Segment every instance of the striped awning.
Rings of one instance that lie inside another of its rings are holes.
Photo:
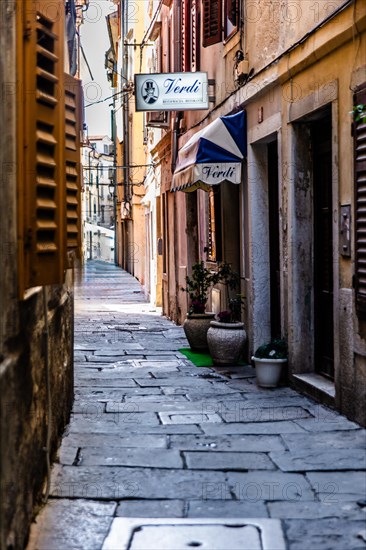
[[[186,144],[179,150],[177,162],[170,191],[176,191],[180,190],[188,192],[199,188],[207,190],[212,186],[228,181],[238,185],[241,180],[241,164],[247,153],[246,126],[246,114],[244,110],[233,115],[223,116],[218,118],[203,129],[192,136]]]

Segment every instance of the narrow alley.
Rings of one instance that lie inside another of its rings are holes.
[[[188,346],[182,329],[163,317],[146,302],[141,287],[135,278],[110,264],[89,261],[76,284],[74,373],[75,379],[75,400],[70,424],[66,428],[56,462],[53,466],[49,501],[33,522],[27,550],[172,549],[194,547],[210,549],[326,549],[337,550],[365,548],[365,476],[365,431],[353,422],[287,387],[267,390],[256,387],[251,366],[241,366],[225,369],[197,368],[177,350]]]

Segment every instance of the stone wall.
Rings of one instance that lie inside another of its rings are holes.
[[[16,123],[16,104],[15,17],[20,5],[12,0],[3,0],[0,7],[0,90],[2,95],[0,105],[0,190],[2,209],[0,220],[1,241],[0,246],[1,276],[0,283],[0,393],[1,397],[0,442],[0,547],[5,550],[20,549],[25,545],[31,520],[37,505],[41,503],[43,486],[46,476],[46,453],[44,449],[47,441],[48,407],[46,376],[46,351],[45,320],[42,288],[38,288],[25,300],[19,301],[17,286],[18,275],[17,246]],[[66,285],[46,288],[46,307],[49,326],[48,351],[52,407],[51,455],[56,450],[58,439],[68,419],[73,397],[72,349],[73,333],[73,301],[72,278],[69,272]]]

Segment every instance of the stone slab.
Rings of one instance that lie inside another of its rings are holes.
[[[294,502],[314,500],[314,494],[310,484],[304,475],[297,474],[266,471],[241,473],[227,472],[227,478],[228,482],[233,492],[238,500],[253,501],[281,501]],[[207,495],[212,495],[210,490]],[[212,493],[216,493],[213,489]]]
[[[174,470],[154,468],[130,468],[111,466],[88,467],[84,466],[63,466],[55,464],[52,471],[51,484],[51,495],[56,498],[119,499],[131,498],[136,499],[161,499],[198,500],[202,498],[208,485],[215,484],[225,484],[226,475],[221,472],[209,472],[178,469]],[[219,496],[212,495],[211,499],[219,499]]]
[[[134,380],[140,387],[168,386],[170,388],[177,389],[181,389],[188,388],[187,391],[194,389],[194,390],[198,391],[202,389],[204,391],[205,389],[210,390],[213,388],[210,383],[203,380],[198,380],[192,377],[176,376],[172,376],[166,379],[146,378],[147,379],[135,377]]]
[[[163,396],[160,401],[155,401],[151,400],[143,401],[137,397],[134,399],[125,400],[123,405],[133,408],[133,407],[140,412],[153,412],[158,413],[158,412],[174,414],[182,413],[187,414],[198,414],[202,416],[204,414],[202,410],[202,405],[196,404],[190,402],[182,396],[178,396],[175,398],[170,398],[167,396]],[[117,409],[115,403],[112,401],[107,403],[106,408],[106,412],[113,412]],[[220,416],[218,421],[221,421]],[[180,400],[176,398],[181,397]],[[164,397],[166,401],[164,403]]]
[[[117,506],[115,502],[99,502],[88,500],[75,500],[64,499],[60,500],[50,500],[37,516],[36,523],[32,524],[27,550],[75,549],[82,550],[100,550],[104,540],[108,533]]]
[[[197,425],[189,424],[184,425],[180,424],[155,425],[129,422],[114,422],[112,418],[110,422],[89,422],[83,419],[78,420],[78,423],[74,422],[67,427],[66,433],[75,434],[90,434],[93,438],[95,434],[115,435],[119,436],[135,434],[156,434],[160,435],[169,434],[202,434],[202,430]],[[109,416],[114,416],[110,412]]]
[[[333,519],[301,520],[291,520],[285,521],[286,529],[286,535],[289,542],[289,550],[317,549],[326,550],[344,550],[349,549],[356,550],[365,548],[365,542],[356,535],[364,528],[364,522],[358,521],[340,520],[338,517]]]
[[[260,501],[254,502],[248,502],[227,500],[213,501],[215,500],[195,501],[189,501],[188,513],[188,517],[197,518],[234,518],[260,518],[269,517],[265,503]]]
[[[119,503],[116,513],[116,517],[165,518],[178,518],[183,517],[185,508],[184,501],[174,500],[130,500]]]
[[[307,473],[307,478],[313,488],[315,493],[321,501],[330,502],[336,502],[342,499],[342,495],[346,496],[347,500],[352,500],[356,501],[361,498],[365,498],[366,492],[366,472],[350,472],[313,472]]]
[[[102,388],[126,388],[137,387],[137,384],[131,379],[125,379],[117,377],[115,378],[105,378],[107,377],[99,378],[96,377],[91,374],[91,376],[87,377],[77,380],[77,384],[78,388],[86,387],[89,388],[93,386],[98,386]]]
[[[281,437],[277,435],[262,435],[259,437],[256,435],[220,435],[220,437],[195,435],[196,436],[171,435],[169,445],[173,450],[175,448],[184,451],[200,451],[204,452],[227,451],[252,452],[264,452],[285,450]]]
[[[126,407],[114,413],[101,413],[97,408],[93,409],[89,409],[84,413],[77,413],[73,414],[70,420],[69,428],[70,432],[75,432],[106,433],[118,433],[122,430],[129,430],[133,431],[134,427],[145,426],[159,426],[159,421],[157,415],[153,413],[141,413],[136,410],[135,407],[131,408],[127,402],[126,404],[120,403]]]
[[[277,466],[283,471],[289,471],[291,472],[300,471],[352,470],[366,470],[366,454],[365,450],[357,449],[338,449],[331,452],[327,451],[320,452],[319,450],[314,451],[290,452],[270,453],[270,457]]]
[[[258,407],[236,407],[236,411],[230,410],[226,410],[220,413],[225,422],[266,422],[277,421],[296,420],[304,418],[310,418],[311,416],[309,412],[302,407],[287,406],[283,407],[271,406],[264,407],[259,405]]]
[[[118,447],[82,447],[79,453],[79,466],[123,466],[142,467],[155,468],[173,468],[178,469],[183,467],[183,461],[178,450],[173,450],[150,448],[140,449],[142,448]]]
[[[221,423],[222,421],[221,417],[215,414],[191,413],[167,413],[163,412],[158,414],[159,417],[164,425],[167,424],[194,424],[217,423]]]
[[[183,452],[188,468],[193,469],[218,470],[224,471],[243,470],[274,470],[275,466],[265,453],[257,453],[253,452],[249,453],[242,452],[214,452],[210,453],[204,452]]]
[[[233,434],[261,434],[268,435],[272,434],[295,433],[303,432],[302,428],[292,421],[279,421],[277,422],[226,423],[214,425],[206,424],[202,424],[202,430],[208,435],[213,435],[215,436]]]
[[[320,433],[322,432],[344,430],[355,430],[361,427],[359,425],[346,419],[347,418],[337,415],[332,420],[328,419],[311,418],[309,419],[297,420],[298,424],[307,431]]]
[[[315,519],[336,518],[336,517],[345,519],[366,520],[366,512],[358,506],[356,502],[337,502],[333,503],[321,502],[270,502],[267,504],[270,516],[270,517],[284,519]]]
[[[159,405],[169,407],[172,402],[176,404],[179,402],[180,404],[189,403],[188,399],[183,395],[176,395],[168,396],[164,394],[156,395],[159,392],[153,391],[151,395],[149,390],[143,390],[143,388],[140,388],[141,392],[137,397],[133,395],[124,395],[124,402],[136,402],[145,410],[149,407],[151,402],[152,411]],[[151,388],[151,390],[155,390],[157,388]]]
[[[160,388],[149,388],[149,389],[137,387],[121,388],[107,388],[95,386],[86,386],[81,388],[79,387],[75,388],[75,399],[82,399],[90,401],[94,401],[94,399],[101,401],[114,400],[115,398],[119,401],[120,395],[123,399],[124,396],[132,396],[132,399],[135,399],[135,396],[159,396],[163,395]]]
[[[284,434],[283,439],[290,451],[310,450],[327,450],[348,448],[359,449],[366,449],[366,430],[350,430],[349,432],[345,431],[323,432],[320,438],[318,433],[307,433],[305,438],[302,434]]]
[[[154,434],[154,435],[145,434],[141,435],[131,434],[132,435],[114,434],[105,435],[107,434],[70,433],[62,438],[61,451],[69,447],[74,448],[80,448],[90,446],[94,446],[100,448],[124,447],[137,448],[152,448],[167,449],[167,436]]]

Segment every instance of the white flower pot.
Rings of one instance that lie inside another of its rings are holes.
[[[257,385],[266,388],[270,388],[277,387],[280,380],[283,365],[287,363],[287,359],[279,359],[257,358],[253,356],[252,359],[255,364]]]

